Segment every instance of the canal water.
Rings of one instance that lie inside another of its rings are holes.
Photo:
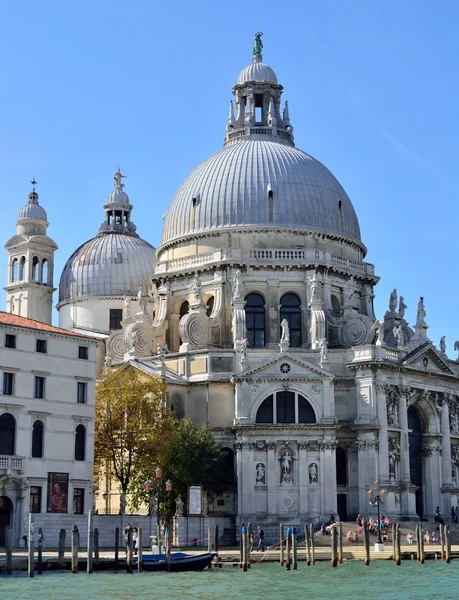
[[[391,561],[376,561],[365,567],[362,561],[348,561],[333,569],[329,563],[318,563],[313,567],[306,567],[304,563],[299,564],[298,570],[289,572],[275,564],[256,564],[246,573],[241,573],[239,568],[227,567],[194,573],[169,574],[157,573],[127,574],[123,572],[99,572],[88,576],[86,573],[50,572],[29,580],[23,572],[10,576],[0,575],[0,600],[147,600],[297,600],[363,600],[377,597],[383,600],[457,600],[459,596],[459,559],[448,565],[441,561],[428,560],[423,566],[414,561],[405,561],[398,567]]]

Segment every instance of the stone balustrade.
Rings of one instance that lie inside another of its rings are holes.
[[[236,249],[228,249],[158,262],[155,267],[155,274],[159,274],[207,265],[224,261],[243,260],[250,262],[261,262],[266,264],[287,263],[295,262],[301,264],[307,263],[329,265],[368,275],[374,275],[374,266],[371,264],[342,257],[321,250],[307,249],[250,249],[246,250]]]
[[[16,456],[0,455],[0,469],[10,469],[23,470],[23,462],[24,458]]]

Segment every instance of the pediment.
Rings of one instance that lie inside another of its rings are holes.
[[[402,362],[403,365],[412,368],[431,373],[455,375],[444,356],[431,344],[429,343],[418,348],[406,356]]]
[[[283,380],[287,379],[322,380],[326,379],[331,380],[335,377],[333,374],[308,361],[304,360],[293,354],[287,352],[283,352],[276,355],[267,360],[254,365],[236,375],[236,380],[253,379],[262,379]]]

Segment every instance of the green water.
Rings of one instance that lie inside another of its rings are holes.
[[[7,600],[163,600],[167,599],[182,600],[294,600],[298,599],[313,600],[329,599],[334,600],[364,600],[377,597],[381,600],[457,600],[459,596],[459,559],[448,565],[440,561],[431,560],[420,566],[416,561],[403,561],[401,566],[397,567],[390,561],[377,561],[366,567],[360,561],[346,562],[333,569],[329,563],[319,563],[312,567],[307,567],[302,563],[297,571],[288,572],[276,564],[254,565],[246,574],[231,566],[194,573],[171,574],[147,573],[128,575],[123,572],[78,573],[74,575],[69,572],[50,572],[27,580],[23,573],[9,577],[0,575],[0,600]]]

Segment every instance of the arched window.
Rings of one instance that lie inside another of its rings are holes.
[[[15,258],[12,263],[11,272],[11,282],[14,282],[18,281],[19,267],[19,262],[17,258]]]
[[[298,423],[315,423],[316,421],[315,414],[313,409],[311,405],[306,398],[298,394]]]
[[[256,423],[270,424],[274,423],[279,424],[285,424],[296,423],[311,424],[316,423],[315,413],[311,405],[306,398],[295,392],[287,391],[280,391],[267,397],[261,404],[258,409],[256,416]]]
[[[43,259],[42,262],[42,270],[41,279],[42,283],[47,284],[48,282],[48,263],[47,259]]]
[[[43,446],[44,426],[42,421],[38,420],[33,423],[32,440],[32,457],[37,458],[43,458]]]
[[[257,412],[256,419],[256,423],[266,423],[271,424],[274,422],[273,417],[273,395],[271,395],[263,401],[259,408]]]
[[[281,303],[280,314],[280,321],[286,319],[289,325],[290,339],[290,347],[301,347],[302,343],[301,318],[301,307],[300,309],[301,302],[299,298],[296,294],[289,293],[282,296],[280,303]]]
[[[181,318],[189,312],[189,303],[188,301],[184,301],[180,307],[180,312],[179,310],[180,318]]]
[[[341,305],[339,300],[337,296],[333,294],[331,295],[331,299],[332,311],[338,316],[339,316],[341,312]]]
[[[23,281],[25,279],[26,271],[26,259],[24,255],[23,257],[21,257],[19,265],[19,281]]]
[[[34,256],[32,262],[32,279],[35,281],[39,281],[39,261],[38,257]]]
[[[15,455],[15,441],[16,423],[14,418],[10,413],[5,413],[0,416],[0,455]]]
[[[336,484],[339,486],[347,486],[347,459],[345,449],[338,447],[336,451]]]
[[[247,338],[249,347],[265,347],[265,316],[264,299],[260,294],[252,293],[245,298],[246,303],[245,307],[246,319]]]
[[[86,429],[83,424],[79,424],[76,428],[75,435],[75,461],[85,461],[85,451],[86,433]]]
[[[206,313],[209,318],[212,313],[214,306],[215,299],[214,296],[212,296],[207,300],[206,307],[207,305],[206,312]]]

